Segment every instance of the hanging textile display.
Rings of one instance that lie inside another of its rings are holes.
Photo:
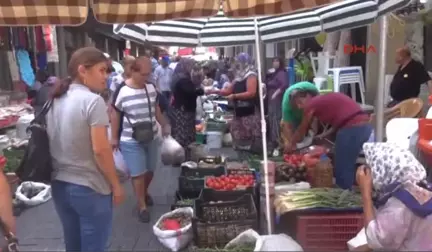
[[[59,57],[58,53],[56,29],[55,26],[50,25],[46,25],[43,27],[43,31],[45,43],[45,47],[47,54],[47,61],[50,62],[59,62]]]
[[[33,69],[31,64],[30,57],[28,51],[22,49],[18,49],[16,52],[16,56],[18,63],[18,65],[21,76],[22,81],[29,87],[33,87],[35,81],[35,77]]]
[[[13,82],[20,81],[20,74],[17,60],[13,52],[12,51],[8,51],[7,53],[8,61],[8,66],[10,71],[10,75]]]

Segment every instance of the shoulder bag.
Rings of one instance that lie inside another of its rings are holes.
[[[147,88],[146,86],[145,89],[148,102],[148,107],[149,111],[150,121],[147,121],[132,123],[126,113],[123,114],[131,126],[133,131],[132,136],[137,142],[146,144],[149,143],[154,140],[155,135],[153,129],[152,111],[151,106],[151,102]]]

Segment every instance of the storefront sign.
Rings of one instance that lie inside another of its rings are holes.
[[[344,54],[349,54],[364,53],[362,54],[376,53],[377,51],[375,47],[376,46],[371,45],[367,46],[363,45],[361,46],[346,44],[344,46]]]

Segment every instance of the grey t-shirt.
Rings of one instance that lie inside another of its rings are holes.
[[[91,127],[98,126],[104,126],[108,127],[109,121],[106,105],[102,97],[92,92],[85,86],[78,84],[71,84],[69,89],[66,94],[59,98],[54,100],[53,106],[47,114],[47,130],[49,137],[50,150],[54,167],[53,179],[89,187],[99,193],[107,195],[111,193],[110,185],[98,168],[94,155],[91,139]]]

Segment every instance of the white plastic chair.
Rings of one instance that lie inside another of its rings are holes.
[[[386,132],[387,142],[393,143],[405,149],[409,149],[411,136],[418,130],[418,118],[394,118],[389,121],[386,126]]]

